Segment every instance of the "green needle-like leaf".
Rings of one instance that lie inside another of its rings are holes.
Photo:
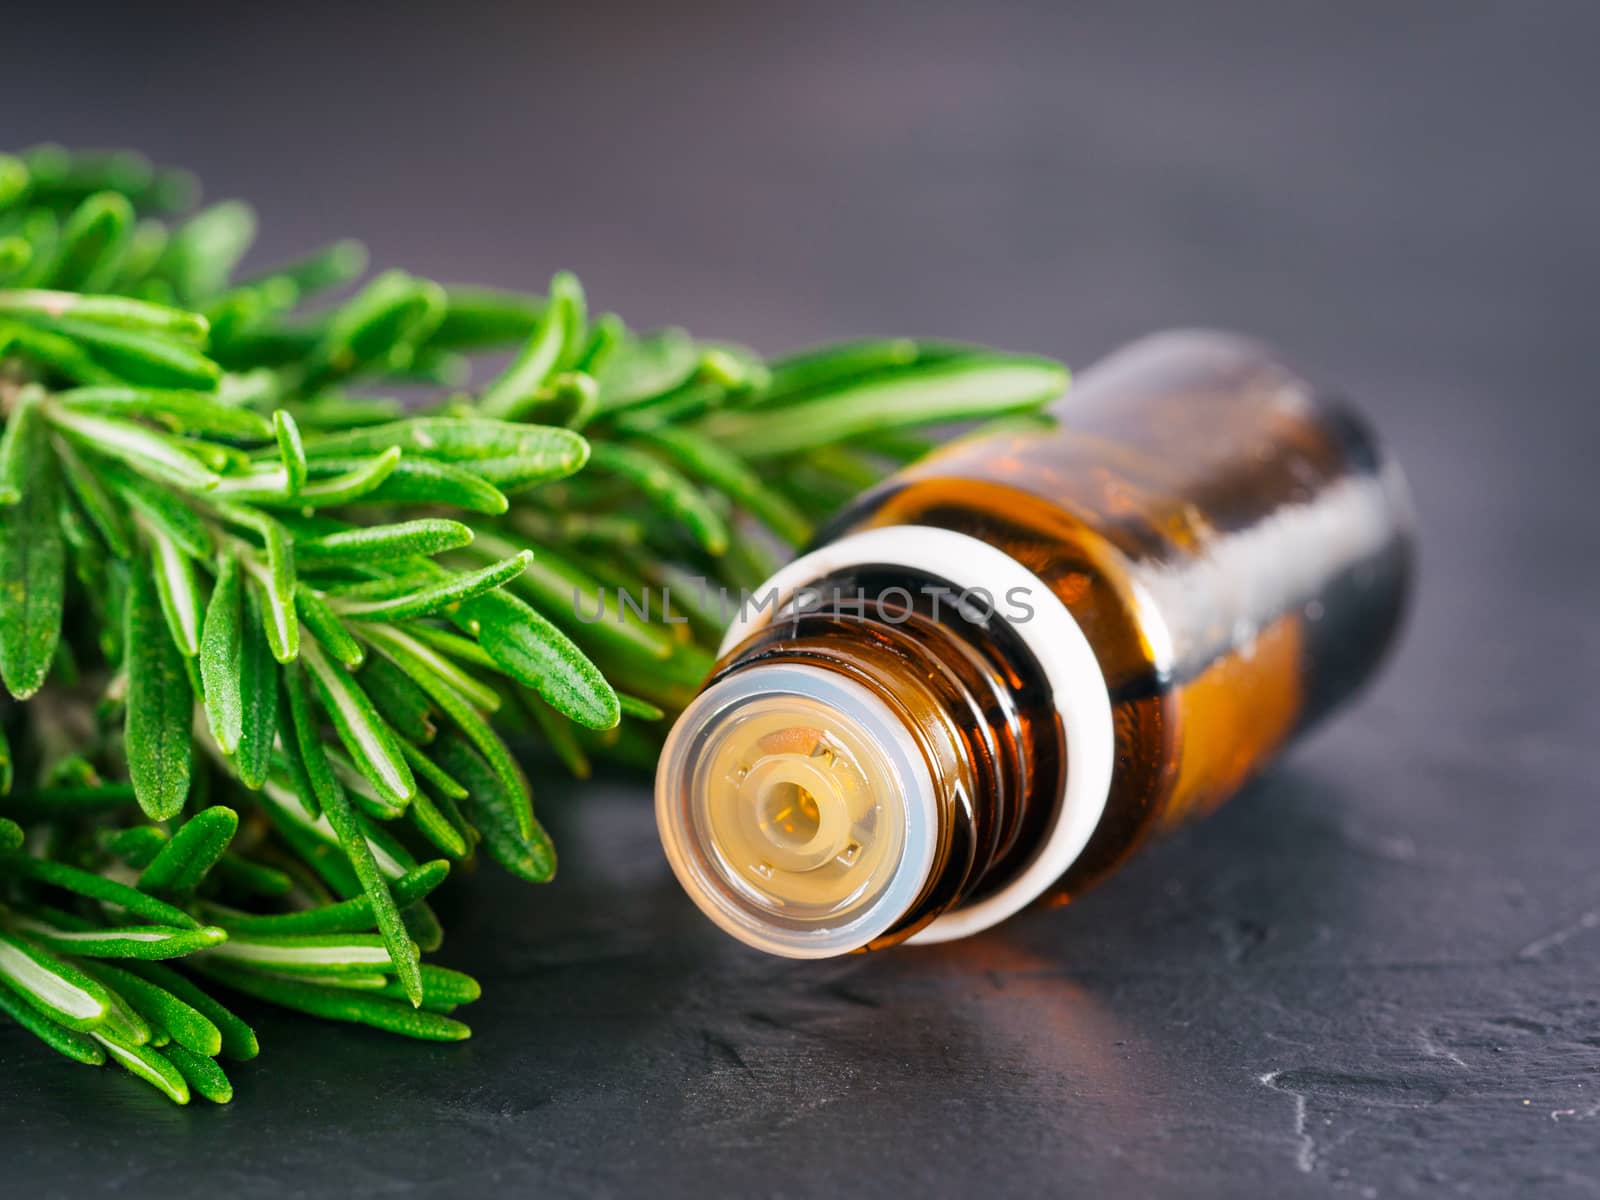
[[[177,229],[166,248],[159,265],[163,273],[172,279],[179,298],[190,302],[208,297],[221,290],[227,278],[254,238],[256,224],[254,214],[248,205],[238,201],[223,201],[197,213]]]
[[[289,495],[296,495],[303,489],[307,481],[308,468],[304,445],[298,427],[293,418],[286,410],[279,409],[274,412],[272,420],[280,456],[286,473]]]
[[[525,776],[502,741],[481,714],[437,672],[423,666],[422,648],[412,639],[386,626],[374,626],[369,635],[380,650],[401,666],[455,724],[489,764],[498,783],[495,796],[506,807],[506,818],[523,836],[531,836],[536,824],[532,811],[531,791]],[[455,775],[446,763],[441,765],[471,791],[473,784]]]
[[[626,409],[653,397],[665,395],[692,379],[699,366],[699,351],[688,334],[679,329],[665,329],[628,340],[607,357],[597,375],[600,391],[600,408],[603,413]]]
[[[190,895],[228,848],[238,828],[239,818],[233,809],[218,805],[203,810],[185,822],[139,877],[138,888],[156,895],[180,899]]]
[[[546,307],[543,299],[518,293],[483,287],[446,286],[446,310],[442,321],[429,340],[429,346],[459,349],[500,346],[526,338],[532,333]]]
[[[349,283],[358,277],[366,267],[368,257],[366,249],[360,242],[347,239],[335,243],[317,252],[246,281],[246,285],[261,285],[273,280],[284,280],[302,297]]]
[[[204,337],[208,327],[204,317],[196,313],[118,296],[81,294],[68,291],[10,290],[0,292],[0,314],[48,319],[65,318],[143,333],[170,335],[183,338]]]
[[[0,210],[6,209],[27,193],[32,179],[27,164],[22,160],[13,155],[0,153]]]
[[[128,659],[128,698],[125,733],[129,773],[140,806],[152,820],[167,820],[181,812],[189,792],[191,764],[190,729],[193,700],[188,674],[163,617],[153,578],[149,570],[136,570],[129,588],[126,644]]]
[[[423,751],[408,741],[401,740],[401,748],[414,772],[432,789],[447,800],[460,800],[466,798],[467,792],[463,787],[429,759]]]
[[[302,621],[320,643],[345,667],[356,668],[363,663],[365,655],[360,643],[346,630],[339,616],[315,590],[304,584],[298,584],[296,588],[296,608]]]
[[[145,1020],[167,1031],[178,1045],[205,1056],[214,1057],[223,1051],[223,1035],[217,1024],[202,1012],[161,986],[129,971],[102,962],[94,966],[94,974],[133,1008]]]
[[[109,491],[101,473],[90,471],[76,451],[63,441],[55,446],[59,465],[74,497],[93,524],[113,556],[124,559],[133,557],[133,536],[124,505],[119,504]]]
[[[105,1063],[105,1053],[92,1037],[59,1024],[11,988],[3,985],[4,976],[0,976],[0,1011],[64,1056],[84,1064],[97,1066]]]
[[[418,279],[398,271],[389,271],[375,278],[364,290],[338,310],[319,345],[312,352],[307,373],[312,382],[349,372],[357,367],[392,353],[396,347],[413,346],[425,340],[442,320],[447,303],[443,289],[428,281]]]
[[[659,721],[666,715],[663,709],[641,698],[619,693],[619,704],[623,715],[646,721]]]
[[[165,1047],[162,1053],[166,1058],[181,1074],[192,1094],[196,1094],[213,1103],[224,1104],[231,1102],[234,1094],[232,1085],[225,1074],[212,1058],[181,1045]]]
[[[0,931],[0,983],[8,986],[52,1022],[78,1032],[93,1030],[104,1022],[112,1006],[112,999],[104,988],[80,970],[57,958],[45,950],[8,932]]]
[[[85,457],[85,462],[91,462],[95,474],[106,481],[115,495],[138,518],[160,529],[191,557],[205,559],[212,553],[212,539],[203,520],[172,490],[120,465]],[[124,557],[133,557],[131,548]]]
[[[449,1013],[461,1005],[476,1002],[481,996],[482,990],[477,980],[465,973],[432,964],[424,964],[422,970],[424,990],[423,1008],[430,1012]],[[400,993],[391,980],[382,990],[382,995],[399,997]]]
[[[200,641],[199,662],[205,708],[212,735],[225,755],[233,755],[242,735],[245,705],[242,691],[243,673],[242,583],[237,561],[232,555],[224,555],[219,563],[216,583],[206,610]]]
[[[115,880],[62,863],[24,855],[11,855],[0,860],[0,874],[19,875],[70,891],[80,896],[124,909],[130,914],[153,924],[192,929],[199,927],[198,922],[181,909]]]
[[[99,1031],[90,1034],[106,1049],[109,1056],[131,1073],[160,1090],[174,1102],[181,1105],[188,1104],[190,1097],[188,1083],[177,1069],[158,1051],[148,1046],[132,1045],[115,1039]]]
[[[93,958],[135,959],[156,961],[180,957],[224,943],[228,935],[222,929],[209,927],[187,929],[159,926],[124,926],[115,928],[80,931],[59,930],[43,923],[18,919],[17,927],[36,943],[60,953]]]
[[[399,740],[356,681],[343,669],[329,662],[317,647],[307,644],[304,658],[324,709],[328,714],[336,732],[362,774],[373,781],[393,804],[408,804],[416,792],[415,781],[399,747]]]
[[[413,503],[448,506],[466,512],[497,515],[508,511],[509,501],[505,494],[467,467],[453,463],[416,456],[395,459],[392,466],[378,484],[348,499],[346,503],[377,504]],[[359,460],[343,457],[313,460],[310,467],[313,477],[349,472]]]
[[[0,237],[0,280],[13,278],[27,267],[33,256],[32,246],[26,238],[16,234],[7,234]]]
[[[146,428],[128,421],[103,417],[58,406],[50,412],[52,423],[77,439],[89,450],[121,459],[135,470],[156,480],[192,491],[207,491],[217,487],[219,476],[169,440]]]
[[[734,455],[724,450],[715,442],[685,430],[664,428],[651,431],[643,440],[669,457],[678,467],[705,484],[723,492],[733,501],[743,507],[791,546],[800,546],[811,538],[812,524],[787,499],[762,483],[759,477]]]
[[[299,653],[299,632],[297,612],[294,601],[297,577],[292,538],[280,523],[254,509],[232,504],[217,506],[228,519],[254,529],[264,540],[266,561],[263,565],[254,554],[241,555],[241,566],[251,575],[252,591],[260,595],[266,631],[273,655],[280,663],[292,662]]]
[[[327,1019],[362,1024],[422,1040],[450,1042],[463,1040],[470,1036],[470,1028],[452,1018],[417,1008],[421,1001],[420,979],[416,999],[407,1003],[352,989],[328,987],[254,973],[218,963],[203,966],[204,972],[231,988],[281,1006]]]
[[[84,349],[92,359],[128,383],[158,388],[190,388],[208,391],[215,387],[223,372],[217,364],[190,346],[160,335],[133,331],[77,317],[38,318],[41,329],[72,339]]]
[[[34,466],[17,502],[0,507],[0,677],[13,697],[25,700],[41,687],[52,663],[60,637],[65,587],[65,549],[57,514],[57,476],[54,456],[49,453],[43,424],[31,419],[25,436],[26,458]]]
[[[221,1055],[239,1061],[254,1059],[259,1052],[259,1044],[253,1028],[185,977],[163,965],[144,962],[128,962],[121,968],[159,987],[196,1011],[215,1025],[221,1035]]]
[[[615,725],[620,715],[616,694],[601,672],[574,642],[524,602],[503,592],[493,592],[463,604],[457,616],[458,623],[476,630],[479,643],[506,675],[533,689],[558,712],[591,729],[608,729]]]
[[[724,520],[688,479],[663,463],[642,453],[610,443],[597,443],[591,451],[594,469],[617,476],[638,487],[651,502],[659,505],[674,518],[679,520],[709,554],[720,555],[728,549],[730,533]]]
[[[457,521],[439,518],[424,518],[398,523],[354,528],[296,541],[297,560],[306,563],[382,562],[419,555],[429,556],[470,544],[473,534],[470,527]]]
[[[582,345],[584,300],[581,286],[572,274],[562,272],[552,280],[548,301],[525,345],[516,358],[485,391],[479,402],[479,409],[488,416],[504,419],[515,419],[528,411],[536,401],[540,389],[558,368],[575,357]]]
[[[29,474],[37,468],[37,461],[32,458],[44,444],[37,431],[42,420],[40,412],[45,393],[37,387],[27,387],[20,391],[6,421],[4,432],[0,439],[0,504],[12,505],[20,500]]]
[[[370,930],[377,926],[370,899],[364,894],[341,902],[296,912],[262,915],[224,910],[212,906],[206,910],[234,936],[252,937],[352,933]],[[449,874],[449,863],[443,860],[435,860],[419,866],[392,882],[391,889],[396,906],[402,910],[419,901],[434,890]]]
[[[522,483],[560,479],[580,469],[588,458],[588,445],[580,435],[558,427],[521,424],[475,417],[419,417],[308,439],[305,451],[312,460],[376,453],[399,447],[406,455],[470,465],[476,473],[494,483],[512,475]]]
[[[392,597],[374,600],[347,600],[337,597],[333,604],[341,614],[363,620],[404,620],[439,612],[495,589],[522,573],[533,560],[533,551],[523,550],[507,559],[476,571],[457,574],[431,586]]]
[[[198,590],[192,559],[157,527],[149,530],[153,553],[151,565],[162,611],[173,641],[185,658],[194,658],[200,651],[200,612]]]
[[[508,788],[500,774],[464,740],[452,734],[441,736],[438,751],[442,765],[468,788],[467,808],[484,837],[489,854],[507,871],[530,882],[545,882],[554,877],[556,866],[555,851],[542,827],[534,820],[524,829],[517,818],[521,810],[518,796]]]
[[[1069,379],[1065,370],[1053,361],[970,355],[882,376],[842,383],[795,403],[777,408],[717,414],[706,419],[696,431],[717,441],[728,451],[754,459],[792,454],[879,431],[1032,411],[1063,393]]]
[[[246,588],[244,618],[240,631],[240,652],[238,662],[238,683],[241,706],[240,732],[235,759],[240,779],[251,790],[259,789],[267,779],[272,748],[277,731],[278,691],[278,669],[267,634],[262,606],[255,589]]]
[[[272,426],[254,410],[222,404],[213,396],[193,391],[101,386],[72,389],[55,394],[55,402],[78,411],[106,416],[145,418],[159,422],[174,432],[256,440],[271,433]]]
[[[310,712],[310,703],[298,668],[285,672],[285,682],[297,740],[306,772],[315,791],[324,819],[334,833],[370,905],[390,959],[414,1006],[421,1003],[421,986],[416,947],[408,935],[388,883],[378,865],[367,836],[329,764]]]
[[[432,741],[437,731],[432,719],[432,707],[427,695],[391,660],[380,655],[367,657],[360,674],[361,684],[382,715],[403,738],[418,744],[426,744]]]
[[[350,974],[368,975],[394,969],[384,938],[373,935],[336,933],[283,936],[238,936],[210,948],[207,961],[221,961],[250,968],[285,974],[308,974],[322,976]]]
[[[61,242],[51,281],[54,287],[91,292],[101,290],[115,277],[134,222],[133,208],[125,197],[115,192],[102,192],[87,197],[72,214],[63,229]]]

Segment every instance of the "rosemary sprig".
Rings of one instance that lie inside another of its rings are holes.
[[[507,736],[544,746],[579,775],[594,757],[648,765],[662,722],[704,676],[724,616],[710,594],[757,584],[783,548],[803,545],[840,500],[920,449],[913,428],[1032,412],[1066,383],[1059,365],[972,348],[894,340],[847,344],[768,363],[742,347],[698,341],[678,329],[637,334],[611,313],[592,317],[580,283],[563,272],[543,295],[448,286],[393,270],[362,282],[366,253],[348,241],[250,277],[235,277],[256,228],[250,208],[232,200],[194,211],[194,180],[125,152],[84,154],[47,147],[0,158],[0,672],[0,715],[0,1008],[68,1058],[119,1063],[177,1101],[233,1095],[216,1058],[252,1058],[255,1033],[210,994],[211,984],[307,1013],[442,1041],[468,1036],[451,1011],[479,995],[472,979],[423,961],[444,935],[426,899],[453,867],[484,854],[521,879],[549,880],[556,859]],[[503,372],[468,391],[472,354],[510,350]],[[409,405],[383,391],[422,384],[443,394]]]

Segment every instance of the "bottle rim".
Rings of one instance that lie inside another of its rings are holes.
[[[684,890],[707,917],[729,934],[753,948],[790,958],[827,958],[861,949],[889,931],[913,908],[931,878],[941,831],[936,786],[921,748],[902,714],[870,688],[831,669],[794,663],[756,663],[723,676],[694,699],[669,732],[657,769],[655,802],[658,831],[670,865]],[[873,769],[886,800],[883,816],[893,828],[895,845],[851,891],[847,920],[782,915],[774,895],[760,896],[760,886],[725,862],[710,832],[708,766],[741,724],[763,708],[780,707],[787,702],[832,717],[835,731],[852,730],[859,743],[876,751]]]

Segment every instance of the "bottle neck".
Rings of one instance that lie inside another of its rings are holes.
[[[801,602],[729,652],[669,739],[658,784],[658,813],[670,861],[696,902],[724,928],[760,948],[794,956],[817,956],[902,942],[944,913],[999,889],[1023,867],[1052,823],[1063,792],[1065,757],[1053,697],[1025,643],[1005,621],[900,568],[856,566],[814,581]]]

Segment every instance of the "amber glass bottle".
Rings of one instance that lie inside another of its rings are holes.
[[[670,734],[657,777],[657,816],[669,861],[696,904],[729,933],[773,953],[814,958],[903,941],[955,938],[987,927],[1035,900],[1062,901],[1084,890],[1154,833],[1210,810],[1371,675],[1394,636],[1408,591],[1413,544],[1404,482],[1362,421],[1343,401],[1317,390],[1257,344],[1216,333],[1175,333],[1144,339],[1086,373],[1054,407],[1055,428],[970,437],[898,474],[851,505],[810,553],[790,564],[743,606],[710,680]]]

